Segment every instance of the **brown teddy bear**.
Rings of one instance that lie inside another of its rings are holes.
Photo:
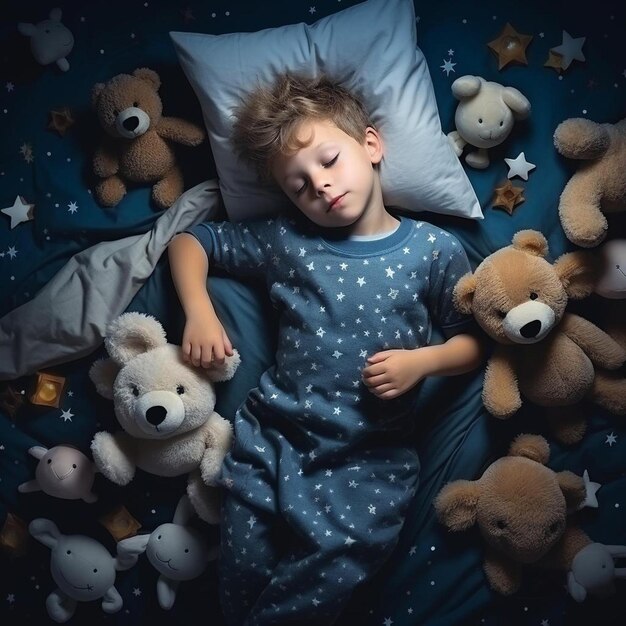
[[[438,518],[450,531],[462,531],[477,525],[487,545],[483,565],[490,586],[499,593],[507,595],[516,592],[521,585],[523,565],[532,565],[553,569],[570,570],[574,557],[592,542],[582,530],[568,524],[568,514],[583,507],[588,497],[584,479],[569,471],[555,472],[546,466],[550,453],[548,443],[542,436],[524,434],[517,437],[511,445],[508,455],[493,462],[478,480],[457,480],[444,486],[435,499],[434,504]]]
[[[171,142],[196,147],[204,140],[205,131],[196,125],[182,119],[162,116],[162,102],[157,91],[161,84],[159,75],[149,68],[138,68],[131,74],[119,74],[105,84],[99,83],[92,88],[91,100],[100,123],[107,134],[102,144],[95,153],[93,164],[95,174],[102,179],[97,185],[95,191],[99,203],[106,207],[116,206],[126,194],[128,183],[153,184],[152,197],[158,208],[169,208],[184,190],[183,176],[177,164]]]
[[[601,124],[580,118],[573,118],[563,121],[556,129],[554,135],[554,144],[559,153],[568,158],[586,161],[567,183],[560,197],[559,213],[562,226],[568,239],[576,245],[587,248],[596,246],[603,241],[607,233],[608,226],[605,214],[620,212],[626,210],[626,118],[615,124]]]
[[[588,296],[594,288],[594,264],[590,260],[590,253],[580,251],[564,254],[553,265],[544,258],[548,252],[547,241],[541,233],[533,230],[522,230],[513,237],[512,245],[503,248],[488,256],[477,268],[460,279],[454,289],[454,303],[461,312],[473,314],[478,324],[497,344],[487,366],[483,389],[483,401],[490,414],[503,419],[513,416],[522,405],[522,395],[538,405],[550,408],[546,412],[556,436],[563,443],[570,444],[581,440],[587,421],[575,405],[586,397],[615,413],[626,414],[626,381],[612,378],[600,368],[611,370],[618,369],[626,359],[626,351],[600,329],[586,319],[565,311],[568,299]]]

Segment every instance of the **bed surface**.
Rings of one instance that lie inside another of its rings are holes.
[[[25,3],[7,0],[0,25],[0,208],[12,207],[19,196],[34,207],[34,219],[11,228],[9,216],[0,213],[0,318],[33,299],[74,255],[96,244],[146,234],[163,214],[150,204],[148,187],[134,189],[115,210],[102,210],[91,196],[90,159],[101,133],[88,102],[91,85],[144,65],[161,74],[164,113],[202,123],[199,105],[179,66],[168,33],[173,30],[219,33],[256,30],[304,21],[309,23],[355,3],[349,0],[255,2],[251,0],[166,2],[136,0],[62,5],[63,21],[76,37],[68,72],[35,64],[16,23],[42,21],[52,7],[40,1]],[[491,167],[481,171],[464,166],[486,216],[480,223],[431,213],[419,216],[456,234],[465,247],[473,267],[498,248],[509,244],[514,233],[527,227],[542,231],[549,241],[551,259],[576,248],[564,238],[557,212],[559,194],[576,167],[558,155],[551,140],[555,127],[567,117],[585,117],[600,122],[615,122],[626,115],[625,9],[617,3],[599,2],[580,7],[563,2],[415,2],[418,44],[428,60],[444,132],[453,130],[456,103],[449,89],[454,79],[469,73],[519,88],[533,105],[529,120],[517,123],[507,141],[490,151]],[[382,571],[356,593],[341,624],[457,626],[515,624],[546,626],[624,623],[626,586],[619,580],[614,597],[577,604],[568,596],[559,574],[528,575],[520,592],[506,599],[489,590],[481,567],[483,552],[478,532],[448,534],[435,518],[431,501],[446,482],[460,478],[476,479],[493,460],[504,454],[511,439],[519,432],[537,432],[549,438],[552,469],[568,469],[602,484],[598,509],[586,509],[578,515],[581,525],[596,542],[626,545],[626,423],[591,405],[584,405],[590,427],[581,444],[568,448],[557,444],[545,427],[542,412],[528,404],[512,419],[502,423],[489,416],[481,404],[482,371],[446,380],[428,380],[416,411],[417,429],[415,440],[422,466],[420,484],[396,551]],[[14,416],[0,407],[0,528],[9,513],[27,521],[39,516],[53,518],[63,533],[86,533],[113,550],[115,543],[98,519],[123,504],[147,533],[171,518],[186,479],[159,479],[140,472],[129,486],[121,489],[97,475],[94,490],[100,498],[96,504],[55,499],[42,493],[18,494],[17,485],[33,477],[36,462],[26,451],[33,445],[73,444],[87,454],[95,430],[117,428],[110,403],[98,396],[86,373],[90,365],[105,354],[101,348],[81,358],[44,369],[67,378],[67,391],[59,408],[39,407],[26,401],[35,380],[33,374],[0,384],[0,394],[8,402],[11,389],[24,401]],[[80,604],[71,623],[116,624],[220,624],[215,564],[199,578],[182,584],[172,611],[162,611],[155,600],[156,571],[141,557],[137,566],[117,576],[117,586],[125,605],[117,615],[104,615],[98,603]],[[211,279],[219,312],[234,343],[246,358],[235,379],[219,387],[217,411],[229,419],[272,357],[274,324],[268,299],[253,285],[216,274]],[[7,624],[49,624],[44,600],[54,587],[49,570],[49,550],[31,540],[23,555],[0,551],[0,622]],[[166,260],[161,259],[126,308],[155,315],[164,325],[171,341],[179,341],[184,321],[173,290]],[[525,200],[511,214],[492,205],[493,190],[507,179],[506,159],[522,153],[536,166],[526,182],[514,177],[512,183],[523,188]],[[528,65],[512,64],[499,71],[496,58],[487,46],[508,22],[533,38],[527,50]],[[179,152],[187,190],[216,176],[207,143]],[[584,61],[574,61],[562,74],[545,65],[551,48],[561,45],[564,31],[575,38],[584,37]],[[74,123],[63,136],[48,127],[51,111],[70,110]],[[573,308],[594,318],[594,297]],[[218,530],[196,522],[217,543]]]

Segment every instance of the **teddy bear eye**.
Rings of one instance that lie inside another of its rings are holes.
[[[48,459],[47,462],[47,464],[51,464],[52,460],[51,462],[51,459]]]
[[[97,573],[98,569],[97,571],[97,568],[94,568],[93,571],[93,573]]]
[[[538,298],[538,294],[535,292],[531,292],[530,295],[530,299],[532,300],[536,300]]]
[[[67,550],[66,553],[66,554],[70,555],[68,554],[71,554],[71,550]]]
[[[503,520],[497,520],[496,524],[499,529],[503,529],[507,527],[507,523]]]
[[[133,103],[133,107],[139,107],[139,103],[136,101],[134,102]]]
[[[552,534],[556,533],[558,530],[560,525],[559,522],[555,522],[551,524],[549,528],[549,532]]]
[[[132,392],[134,396],[138,396],[139,395],[139,391],[137,387],[138,386],[132,385],[131,388]]]
[[[77,467],[77,465],[76,464],[72,464],[72,466],[75,470]]]
[[[499,126],[502,127],[503,125],[503,121],[500,121]]]
[[[190,552],[189,551],[189,549],[187,548],[183,551],[186,553]]]
[[[481,118],[478,119],[479,124],[482,124],[483,123],[483,119]]]
[[[180,385],[178,385],[176,390],[179,395],[183,395],[185,392],[185,390],[184,386]]]
[[[502,319],[504,319],[506,317],[507,313],[504,311],[497,311],[497,315]]]

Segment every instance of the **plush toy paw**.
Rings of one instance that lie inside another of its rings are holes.
[[[126,485],[133,479],[135,471],[135,465],[127,453],[121,446],[117,438],[104,430],[95,434],[94,438],[91,444],[91,448],[95,463],[98,469],[106,478],[119,485]]]
[[[462,139],[457,131],[451,131],[447,136],[450,144],[455,153],[457,157],[460,157],[463,151],[463,149],[466,144],[466,142]]]
[[[127,191],[125,183],[117,176],[112,176],[99,182],[96,186],[95,191],[97,199],[102,206],[108,208],[116,206],[123,198],[126,194]]]
[[[194,471],[189,477],[187,488],[187,494],[192,505],[197,514],[201,519],[210,524],[215,525],[220,523],[220,519],[221,499],[219,489],[207,486],[203,481],[198,471]]]
[[[479,149],[473,152],[468,153],[465,159],[467,164],[476,169],[486,169],[490,162],[486,150]]]

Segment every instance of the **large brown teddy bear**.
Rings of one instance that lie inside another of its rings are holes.
[[[521,585],[523,568],[528,565],[567,572],[568,589],[576,600],[582,601],[588,593],[603,596],[613,591],[613,578],[626,576],[626,570],[614,570],[613,558],[626,554],[625,546],[606,546],[595,543],[579,528],[567,520],[569,514],[585,506],[597,506],[595,495],[582,478],[568,471],[555,472],[545,465],[549,459],[549,445],[541,436],[523,434],[514,440],[507,455],[492,463],[478,480],[458,480],[445,485],[433,502],[439,519],[450,531],[462,531],[477,525],[486,544],[483,567],[491,588],[506,596],[517,591]]]
[[[562,226],[568,239],[576,245],[587,248],[596,246],[606,238],[608,226],[605,214],[626,211],[626,118],[615,124],[599,124],[583,118],[573,118],[564,121],[556,129],[554,135],[554,143],[559,153],[568,158],[585,161],[566,185],[560,197],[559,212]]]
[[[92,103],[101,125],[108,134],[94,156],[93,165],[95,174],[102,179],[97,185],[95,191],[99,203],[106,207],[116,206],[126,194],[128,183],[153,184],[152,197],[158,208],[169,208],[185,189],[182,173],[176,163],[176,158],[171,142],[196,147],[204,140],[205,134],[202,128],[182,119],[162,116],[162,103],[158,93],[161,83],[158,73],[147,68],[138,68],[131,75],[119,74],[105,84],[99,83],[92,88]]]
[[[454,291],[454,303],[461,312],[473,314],[479,325],[497,344],[487,366],[483,390],[483,401],[490,414],[503,419],[513,416],[522,405],[522,395],[539,406],[550,407],[547,413],[556,436],[563,443],[574,443],[582,439],[586,426],[586,420],[576,405],[585,397],[618,414],[626,414],[626,381],[612,378],[600,369],[615,370],[626,360],[626,351],[594,324],[565,310],[569,298],[587,297],[594,288],[593,263],[589,261],[590,254],[582,251],[566,253],[552,265],[544,258],[548,252],[547,241],[541,233],[533,230],[523,230],[514,235],[512,244],[493,253],[479,265],[474,274],[469,273],[459,280]]]

